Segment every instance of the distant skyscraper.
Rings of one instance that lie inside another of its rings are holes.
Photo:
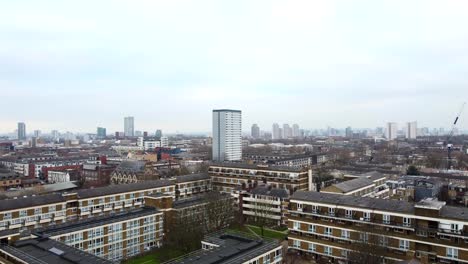
[[[406,138],[411,139],[416,139],[417,137],[417,122],[415,121],[413,122],[409,122],[407,123],[406,132]]]
[[[390,122],[388,123],[387,124],[386,132],[385,134],[387,139],[389,140],[393,140],[397,138],[397,123]]]
[[[39,130],[34,130],[34,137],[39,138],[41,134],[41,131]]]
[[[300,129],[298,124],[293,124],[292,129],[292,137],[296,138],[301,136],[300,133]]]
[[[51,133],[52,138],[55,140],[59,139],[59,134],[58,130],[52,130]]]
[[[283,124],[283,138],[288,139],[286,138],[291,138],[292,136],[292,130],[290,126],[288,125],[290,124]]]
[[[272,139],[274,140],[283,138],[282,137],[282,136],[279,125],[276,123],[275,122],[272,126]]]
[[[37,137],[32,137],[31,140],[30,145],[31,143],[31,147],[36,148],[37,146]]]
[[[251,134],[252,138],[256,139],[259,138],[260,138],[260,129],[258,125],[257,124],[253,124],[251,130]]]
[[[18,125],[17,134],[18,132],[18,140],[25,140],[26,138],[26,126],[24,122],[19,122]]]
[[[232,110],[222,109],[220,110],[213,110],[213,145],[212,143],[213,160],[218,161],[236,161],[242,159],[242,119],[240,110]]]
[[[351,127],[347,127],[345,131],[346,137],[348,138],[352,138],[353,136],[353,131]]]
[[[155,136],[157,138],[161,138],[163,136],[162,131],[163,130],[158,129],[157,131],[156,129]]]
[[[103,139],[106,138],[107,134],[106,133],[106,128],[101,127],[97,127],[97,136],[99,139]]]
[[[133,137],[134,135],[134,117],[129,117],[131,116],[124,118],[124,133],[126,137]]]

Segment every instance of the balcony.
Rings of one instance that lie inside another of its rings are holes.
[[[326,221],[328,222],[333,221],[342,222],[340,223],[347,222],[359,226],[366,226],[368,225],[385,227],[392,228],[398,228],[400,229],[414,231],[414,224],[406,225],[402,223],[391,221],[384,222],[376,219],[358,218],[354,216],[350,217],[344,214],[339,214],[336,212],[330,213],[321,213],[318,211],[309,210],[304,207],[302,212],[293,210],[288,210],[292,216],[297,215],[300,217],[309,218],[309,219]]]

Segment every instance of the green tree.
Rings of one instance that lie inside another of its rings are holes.
[[[407,169],[406,174],[409,175],[418,175],[420,174],[418,168],[416,166],[412,165],[410,165]]]

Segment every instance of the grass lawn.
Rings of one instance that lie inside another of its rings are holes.
[[[157,249],[152,253],[150,253],[147,255],[142,256],[130,259],[122,263],[127,264],[158,264],[162,262],[167,261],[185,254],[183,252],[175,249],[160,248],[162,249]],[[170,250],[166,252],[162,252],[162,250]]]

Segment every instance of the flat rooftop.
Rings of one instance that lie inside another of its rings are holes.
[[[409,202],[389,199],[382,199],[366,197],[348,196],[340,194],[325,193],[308,191],[296,191],[291,197],[290,201],[295,200],[314,202],[340,206],[352,206],[364,209],[377,210],[392,212],[411,214],[415,215],[415,208],[421,208],[421,205]],[[445,205],[440,207],[439,214],[440,218],[463,220],[468,220],[468,208],[464,207],[447,206]]]
[[[48,264],[52,263],[71,264],[86,264],[91,263],[102,264],[113,263],[113,262],[106,260],[72,247],[48,238],[38,238],[26,240],[16,242],[13,246],[4,245],[0,245],[0,253],[13,255],[16,258],[31,264]]]
[[[203,241],[211,244],[215,244],[219,246],[209,250],[199,250],[179,259],[173,260],[166,263],[167,264],[216,264],[220,263],[227,264],[239,264],[244,263],[256,257],[281,246],[278,240],[269,240],[238,233],[220,233],[212,234],[205,237]]]
[[[85,219],[71,222],[67,222],[60,224],[48,227],[36,229],[33,233],[43,236],[55,236],[63,234],[91,228],[97,227],[114,223],[128,220],[139,217],[151,215],[155,214],[159,212],[158,210],[154,208],[146,207],[126,212],[123,212],[115,214],[111,214],[107,216],[95,217]]]
[[[175,179],[177,183],[189,182],[194,181],[202,180],[206,180],[210,179],[210,176],[207,174],[209,173],[199,173],[195,174],[190,174],[178,176],[174,176]]]
[[[220,162],[211,162],[210,167],[234,168],[243,169],[247,169],[265,171],[271,171],[290,172],[294,172],[298,173],[301,172],[305,172],[309,169],[298,167],[277,166],[271,165],[263,165],[242,163]]]
[[[107,195],[117,194],[121,193],[130,192],[148,189],[155,188],[170,186],[175,184],[168,180],[161,179],[159,180],[155,180],[143,181],[135,183],[125,184],[121,184],[111,185],[103,187],[86,189],[81,189],[77,191],[78,197],[81,198],[89,198]]]

